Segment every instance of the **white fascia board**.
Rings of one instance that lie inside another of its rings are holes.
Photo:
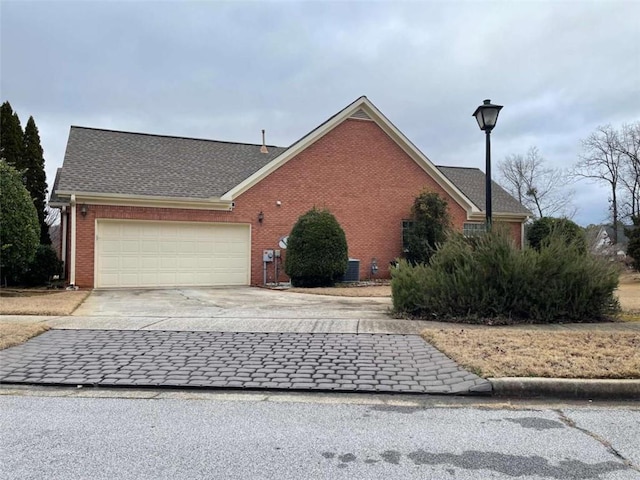
[[[524,222],[531,216],[526,214],[521,214],[509,212],[492,212],[492,218],[500,221],[511,222]],[[479,222],[484,222],[486,219],[486,215],[484,211],[467,215],[467,219],[470,221]]]
[[[160,208],[180,208],[212,210],[232,211],[232,202],[215,197],[204,199],[177,197],[153,196],[142,195],[110,194],[91,192],[78,192],[74,193],[66,191],[57,191],[58,196],[62,196],[75,194],[77,203],[89,203],[99,205],[128,206],[153,207]]]
[[[348,118],[359,109],[364,110],[375,123],[386,133],[428,174],[448,193],[462,206],[470,213],[480,211],[451,181],[447,179],[427,157],[401,132],[365,97],[361,97],[304,137],[276,158],[222,196],[220,200],[232,201],[240,195],[261,181]]]

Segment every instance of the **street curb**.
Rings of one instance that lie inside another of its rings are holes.
[[[546,396],[566,398],[592,398],[616,400],[621,399],[640,399],[640,380],[596,379],[566,379],[533,377],[531,378],[513,377],[487,378],[493,388],[493,396],[514,397],[533,397]]]

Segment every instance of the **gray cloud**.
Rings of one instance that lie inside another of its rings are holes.
[[[598,124],[619,124],[640,119],[640,4],[636,2],[459,2],[439,3],[330,2],[3,2],[1,14],[1,83],[3,100],[9,100],[24,121],[33,114],[42,134],[49,181],[62,161],[70,124],[257,143],[261,127],[267,129],[269,143],[288,145],[364,93],[436,164],[477,166],[484,169],[483,136],[470,114],[485,97],[505,106],[493,136],[493,157],[496,161],[511,153],[524,152],[534,144],[552,164],[567,168],[577,159],[580,143]],[[607,191],[589,183],[574,184],[580,209],[575,219],[583,224],[603,221],[607,214]]]

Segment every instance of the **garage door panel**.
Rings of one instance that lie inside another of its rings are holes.
[[[249,283],[250,235],[249,225],[167,222],[99,221],[97,225],[96,262],[96,287],[124,287],[245,285]]]
[[[140,266],[141,270],[155,270],[159,268],[159,259],[156,257],[145,256],[140,258]]]
[[[148,239],[141,239],[140,242],[140,251],[142,254],[149,253],[155,253],[159,252],[160,248],[158,243],[154,240]]]
[[[165,240],[161,240],[159,244],[161,254],[162,253],[177,253],[179,244],[175,241],[171,241],[168,239]]]

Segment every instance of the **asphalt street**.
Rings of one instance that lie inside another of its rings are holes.
[[[422,402],[391,396],[270,395],[262,394],[210,395],[179,391],[151,391],[66,390],[2,391],[0,397],[0,477],[10,479],[170,479],[178,478],[307,479],[431,479],[541,479],[640,479],[640,407],[632,403],[613,406],[578,404],[506,405],[489,401],[472,404],[468,399]]]

